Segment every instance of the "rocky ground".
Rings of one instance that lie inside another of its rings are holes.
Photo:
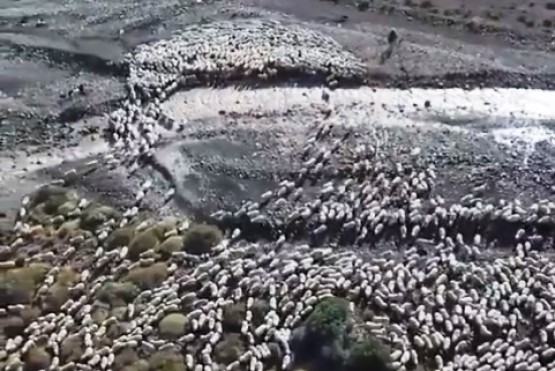
[[[540,49],[553,50],[554,44],[553,32],[555,6],[550,0],[525,2],[509,1],[466,1],[450,0],[446,1],[418,0],[383,1],[379,0],[331,0],[322,2],[317,0],[305,2],[301,5],[292,1],[285,1],[278,3],[262,0],[253,0],[266,6],[284,9],[305,9],[304,15],[317,14],[329,22],[340,20],[344,25],[366,19],[376,23],[395,24],[404,28],[412,27],[457,37],[463,39],[484,43],[504,43],[518,47],[534,47]],[[319,9],[325,9],[326,16],[318,14]]]
[[[553,193],[554,56],[549,51],[549,4],[533,4],[523,13],[520,5],[486,3],[396,4],[307,1],[125,2],[60,3],[52,0],[38,4],[22,1],[0,5],[0,303],[0,367],[7,370],[324,370],[550,370],[555,368],[552,246],[555,227]]]

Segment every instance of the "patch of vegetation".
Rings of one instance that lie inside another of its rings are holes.
[[[44,312],[52,312],[59,311],[61,307],[69,298],[69,289],[77,280],[79,276],[71,266],[63,266],[60,270],[53,285],[48,290],[46,294],[41,299],[41,305]]]
[[[58,228],[57,233],[58,238],[62,239],[75,237],[79,232],[80,220],[78,219],[73,219],[65,222]]]
[[[165,338],[172,339],[176,339],[183,335],[187,332],[188,326],[188,320],[186,316],[180,313],[170,313],[161,320],[158,325],[160,336]]]
[[[130,365],[128,365],[121,369],[121,371],[149,371],[150,369],[149,364],[147,360],[145,360],[141,359],[137,361]]]
[[[168,350],[159,351],[151,355],[148,361],[150,371],[187,371],[183,355],[180,354],[176,351],[170,349]]]
[[[127,315],[128,309],[129,308],[125,305],[118,305],[120,306],[115,306],[110,309],[109,316],[113,316],[115,318],[119,321],[125,321]]]
[[[156,263],[148,267],[138,267],[132,270],[123,278],[123,282],[130,282],[134,284],[138,287],[143,290],[152,289],[158,286],[165,280],[166,280],[169,274],[167,265],[161,262],[160,263]]]
[[[31,209],[29,213],[28,220],[31,224],[43,225],[46,224],[50,217],[45,211],[44,209],[45,207],[44,203],[42,203],[36,206],[35,206]]]
[[[79,245],[80,249],[92,251],[90,250],[96,250],[97,247],[98,249],[99,243],[99,242],[97,238],[93,236],[86,239]]]
[[[19,335],[23,335],[23,332],[26,326],[25,322],[22,318],[15,316],[9,316],[11,317],[0,318],[0,331],[6,336],[12,338]]]
[[[168,217],[154,224],[152,227],[156,232],[159,239],[160,240],[164,240],[166,236],[164,235],[170,231],[175,229],[178,222],[178,219],[174,217]]]
[[[320,367],[328,367],[340,371],[390,371],[389,348],[370,333],[363,320],[350,310],[348,302],[340,298],[330,297],[320,302],[306,319],[303,325],[294,331],[292,342],[292,348],[301,363],[314,364]]]
[[[214,351],[214,357],[217,362],[224,364],[229,364],[237,359],[246,352],[246,348],[244,342],[240,334],[234,333],[229,333],[224,335],[223,339],[215,346]]]
[[[115,230],[110,234],[106,240],[105,245],[108,250],[113,250],[125,246],[129,246],[135,235],[135,228],[132,226],[129,226],[121,228]]]
[[[69,190],[63,187],[58,186],[54,185],[46,185],[41,187],[32,194],[30,196],[30,201],[29,205],[31,209],[43,203],[48,203],[48,209],[55,212],[58,206],[59,206],[64,202],[69,200],[78,198],[75,192]],[[53,207],[57,200],[58,205],[54,209]]]
[[[159,244],[159,235],[156,229],[150,228],[146,230],[138,233],[132,240],[129,246],[129,251],[128,255],[130,259],[135,260],[139,259],[140,255],[144,252],[148,250],[153,249]]]
[[[49,269],[49,265],[42,263],[33,263],[26,267],[14,268],[0,274],[0,306],[5,306],[13,304],[29,304],[34,294],[35,287],[42,282]]]
[[[36,371],[48,369],[50,365],[51,361],[51,356],[44,348],[40,347],[32,347],[27,353],[24,358],[25,365],[23,369],[26,371]]]
[[[41,313],[40,309],[38,306],[34,306],[28,305],[23,310],[20,315],[20,318],[24,321],[25,325],[26,326],[27,326],[33,321],[39,317]]]
[[[92,310],[91,311],[91,317],[94,322],[95,323],[100,325],[103,321],[107,319],[110,313],[110,309],[109,305],[100,302],[96,302],[98,303],[95,303]],[[123,308],[127,309],[127,306]]]
[[[306,319],[305,324],[311,329],[316,331],[325,338],[332,339],[339,339],[346,333],[346,324],[349,313],[348,303],[343,299],[332,297],[323,300],[317,305],[312,313]]]
[[[252,321],[254,325],[255,326],[259,326],[264,323],[265,315],[269,312],[270,308],[270,307],[269,303],[265,300],[259,299],[255,299],[251,308],[250,308],[253,315]]]
[[[235,303],[224,308],[222,323],[224,331],[235,332],[239,333],[241,328],[241,324],[246,315],[247,308],[245,303]]]
[[[204,224],[193,225],[184,235],[183,244],[184,250],[189,253],[198,255],[210,253],[213,247],[217,245],[222,240],[223,236],[222,232],[216,226]]]
[[[368,334],[362,339],[354,341],[350,347],[345,366],[345,371],[364,371],[368,370],[377,371],[393,371],[393,369],[390,365],[390,351],[380,340],[369,334]]]
[[[117,210],[111,207],[103,205],[97,202],[92,202],[82,212],[80,227],[89,231],[93,231],[101,225],[107,221],[111,219],[119,219],[121,215]]]
[[[162,254],[163,257],[168,258],[175,252],[180,251],[183,249],[184,242],[184,238],[181,236],[173,236],[168,238],[157,247],[156,251]]]
[[[60,347],[60,360],[65,363],[66,362],[72,362],[76,361],[80,359],[84,352],[84,346],[82,338],[79,334],[70,335],[63,340]]]
[[[140,291],[138,287],[132,282],[109,282],[104,284],[102,288],[97,292],[96,298],[101,301],[112,306],[122,306],[127,304],[133,301]]]
[[[123,370],[126,366],[130,366],[136,363],[139,359],[137,352],[133,348],[127,347],[122,349],[115,355],[114,362],[114,370]]]
[[[62,215],[66,217],[70,216],[77,208],[78,204],[78,199],[76,198],[72,198],[62,203],[57,207],[56,212],[57,214]]]

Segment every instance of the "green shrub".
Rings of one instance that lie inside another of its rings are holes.
[[[24,365],[24,370],[29,371],[36,371],[49,368],[51,361],[51,356],[44,348],[40,347],[32,347],[27,353],[24,357],[25,367]]]
[[[376,371],[393,371],[390,365],[390,350],[381,341],[370,334],[367,334],[362,340],[356,341],[349,346],[349,355],[346,361],[345,371],[365,371],[369,370]]]
[[[235,303],[228,306],[224,308],[222,323],[224,331],[235,332],[240,332],[242,322],[245,318],[247,309],[245,303]]]
[[[188,320],[186,316],[180,313],[170,313],[161,320],[158,325],[159,333],[161,337],[169,339],[176,339],[185,334],[188,330]]]
[[[49,207],[53,207],[54,200],[63,201],[57,206],[59,206],[64,202],[71,199],[76,199],[77,197],[75,193],[65,188],[59,186],[53,185],[46,185],[41,187],[33,193],[30,197],[30,207],[34,207],[41,203],[49,203]],[[53,209],[55,211],[57,207]]]
[[[169,274],[167,265],[164,263],[156,263],[152,265],[147,267],[139,267],[135,268],[127,273],[127,275],[123,278],[122,282],[131,282],[143,290],[152,289],[158,286],[165,280],[166,280]]]
[[[131,226],[120,228],[115,230],[110,234],[106,240],[105,245],[108,250],[113,250],[125,246],[129,246],[135,235],[135,228]]]
[[[159,244],[158,236],[155,229],[150,228],[146,230],[141,232],[140,232],[134,237],[130,243],[129,248],[129,258],[133,260],[139,259],[140,255],[144,252],[148,250],[153,249]]]
[[[222,240],[223,236],[222,233],[216,226],[204,224],[198,224],[193,226],[184,234],[183,245],[185,251],[191,254],[202,255],[200,254],[210,253],[213,247],[217,245]]]
[[[175,351],[169,350],[162,350],[164,351],[159,351],[151,355],[149,359],[149,369],[152,371],[187,371],[184,359],[182,355]]]
[[[82,338],[77,334],[67,336],[62,342],[60,349],[60,360],[63,362],[73,362],[79,360],[84,353],[85,349]]]
[[[224,335],[223,339],[215,346],[214,351],[214,357],[217,362],[224,364],[229,364],[236,360],[245,353],[246,349],[244,342],[241,335],[236,333],[229,333]]]
[[[316,331],[322,336],[328,339],[338,339],[343,338],[347,330],[347,322],[349,315],[349,309],[348,304],[345,300],[338,298],[333,297],[325,299],[318,304],[310,315],[306,319],[305,323],[311,330]]]
[[[93,231],[105,222],[112,218],[116,219],[120,219],[120,213],[115,209],[111,207],[103,205],[97,202],[93,202],[83,210],[81,218],[81,222],[80,227],[87,230]]]
[[[165,257],[170,257],[174,252],[181,251],[183,247],[183,240],[184,240],[182,236],[173,236],[168,238],[159,245],[157,246],[156,251],[160,253]]]
[[[41,263],[33,263],[28,266],[11,269],[0,274],[0,306],[5,306],[13,304],[26,304],[30,303],[33,297],[36,286],[44,279],[49,269],[48,265]]]
[[[125,305],[133,301],[140,291],[137,286],[131,282],[108,282],[103,285],[100,289],[97,294],[97,299],[103,302],[112,306],[118,306]]]

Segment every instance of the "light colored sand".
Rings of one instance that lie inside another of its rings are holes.
[[[541,123],[555,119],[555,91],[511,89],[486,89],[467,91],[460,89],[416,89],[406,90],[362,88],[358,89],[342,89],[330,92],[330,102],[336,114],[343,117],[345,125],[366,120],[368,124],[377,123],[388,125],[407,125],[418,124],[452,130],[463,130],[470,129],[478,123],[481,130],[492,131],[502,128],[504,134],[495,137],[504,142],[508,136],[521,137],[521,129],[515,130],[511,128],[536,128],[527,132],[530,141],[535,143],[538,137],[532,133],[538,133],[541,137],[554,136],[552,132],[542,129]],[[241,90],[229,88],[219,90],[204,88],[178,93],[163,104],[164,111],[176,120],[187,121],[213,118],[219,116],[218,111],[234,112],[238,114],[284,112],[288,109],[312,110],[326,107],[322,99],[322,90],[312,88],[270,88],[254,90]],[[427,99],[431,105],[429,109],[423,109]],[[480,124],[482,120],[491,124]]]

